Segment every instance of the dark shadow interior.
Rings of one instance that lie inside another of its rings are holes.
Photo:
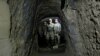
[[[40,24],[38,28],[38,42],[39,50],[42,51],[44,50],[49,51],[53,51],[54,49],[47,48],[50,47],[48,45],[50,44],[52,44],[51,41],[51,39],[48,40],[49,42],[49,44],[47,43],[47,41],[46,37],[44,33],[45,31],[42,29],[45,27],[43,23],[43,22],[47,22],[47,24],[49,19],[47,18],[52,18],[52,19],[54,23],[55,18],[58,18],[56,17],[50,17],[43,19],[40,23]],[[60,35],[59,33],[60,38],[60,42],[58,48],[55,50],[60,50],[61,52],[61,50],[65,49],[65,47],[66,43],[65,45],[66,42],[63,31],[62,32],[63,28],[61,25],[62,28],[61,29]],[[62,22],[58,19],[60,23]]]
[[[38,44],[40,48],[46,48],[48,44],[47,43],[44,35],[42,36],[38,36]],[[64,45],[65,43],[65,39],[63,35],[62,37],[63,34],[63,32],[60,36],[61,40],[60,38],[60,45]],[[49,41],[51,41],[50,39]]]

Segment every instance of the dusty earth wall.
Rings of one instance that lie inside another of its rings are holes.
[[[26,55],[27,56],[28,54],[28,50],[30,49],[31,39],[31,35],[30,37],[32,30],[31,31],[32,25],[32,21],[34,20],[32,20],[34,16],[34,14],[33,14],[35,11],[34,7],[35,8],[34,6],[36,6],[32,4],[35,4],[35,1],[29,0],[8,0],[8,3],[10,7],[11,17],[10,16],[11,20],[10,18],[11,24],[10,32],[11,30],[10,34],[10,38],[12,43],[13,48],[11,49],[13,49],[12,52],[12,56],[25,56]]]
[[[75,5],[72,5],[72,3],[67,3],[66,1],[67,9],[65,6],[64,12],[70,23],[68,24],[72,25],[70,24],[74,25],[75,24],[77,29],[78,29],[79,38],[76,39],[79,39],[80,37],[80,41],[78,42],[79,41],[74,39],[76,42],[80,43],[82,47],[81,50],[83,51],[81,51],[83,56],[99,56],[100,54],[100,43],[99,45],[100,37],[100,32],[99,28],[100,28],[99,24],[100,20],[99,21],[100,15],[100,10],[99,12],[100,6],[100,1],[98,0],[76,0],[76,2],[75,0],[73,4]],[[80,45],[76,43],[76,45],[75,45],[78,52],[78,49],[80,49]],[[77,33],[77,30],[76,31]],[[80,42],[81,40],[81,43]]]
[[[100,26],[99,22],[100,14],[99,16],[100,12],[100,1],[98,0],[65,0],[65,5],[63,10],[62,10],[68,21],[69,35],[71,37],[69,37],[74,50],[74,53],[76,53],[76,56],[99,56],[100,54],[100,32],[99,28]],[[38,2],[39,4],[38,0],[37,1],[33,0],[8,0],[9,6],[10,6],[11,16],[11,32],[10,37],[12,41],[13,47],[12,55],[15,56],[25,56],[25,55],[27,56],[30,52],[30,48],[32,41],[31,43],[32,31],[32,27],[33,29],[32,24],[33,24],[32,22],[35,15],[35,12]],[[34,49],[36,49],[35,45],[33,48]]]

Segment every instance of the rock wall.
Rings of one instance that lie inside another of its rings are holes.
[[[75,29],[76,27],[78,30],[77,29],[75,33],[78,31],[79,38],[76,37],[74,37],[74,40],[72,37],[72,41],[73,41],[77,42],[73,44],[76,44],[73,46],[76,46],[75,49],[77,52],[77,53],[81,52],[82,56],[99,56],[100,54],[100,42],[99,44],[100,38],[100,32],[99,27],[100,29],[100,23],[99,25],[100,21],[99,19],[100,17],[100,1],[98,0],[78,0],[74,1],[74,2],[73,4],[75,5],[72,5],[72,2],[71,2],[67,0],[66,5],[66,6],[63,11],[64,11],[65,14],[69,21],[69,25],[74,25],[74,26],[76,25]],[[76,38],[78,39],[75,40],[75,38]],[[78,50],[79,48],[79,52]],[[78,40],[79,39],[79,42]]]
[[[11,33],[10,31],[10,37],[13,47],[12,56],[27,56],[29,54],[28,51],[30,48],[31,44],[32,32],[32,27],[33,29],[32,23],[34,15],[33,13],[35,12],[35,7],[33,6],[37,6],[34,4],[36,4],[34,0],[9,0],[8,3],[10,7],[11,17],[11,21],[10,19],[11,23],[11,28],[10,29]]]

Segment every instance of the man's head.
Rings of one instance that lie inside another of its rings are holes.
[[[49,22],[52,22],[52,19],[50,17]]]
[[[58,23],[59,22],[58,19],[55,19],[55,23]]]

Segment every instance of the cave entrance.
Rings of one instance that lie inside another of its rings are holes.
[[[65,47],[65,41],[66,43],[65,38],[63,34],[63,29],[60,19],[59,21],[59,17],[46,17],[48,18],[44,18],[43,21],[42,19],[38,28],[38,41],[39,51],[43,51],[41,52],[46,51],[47,52],[48,51],[52,51],[56,50],[57,52],[59,50],[60,51],[64,49]]]

